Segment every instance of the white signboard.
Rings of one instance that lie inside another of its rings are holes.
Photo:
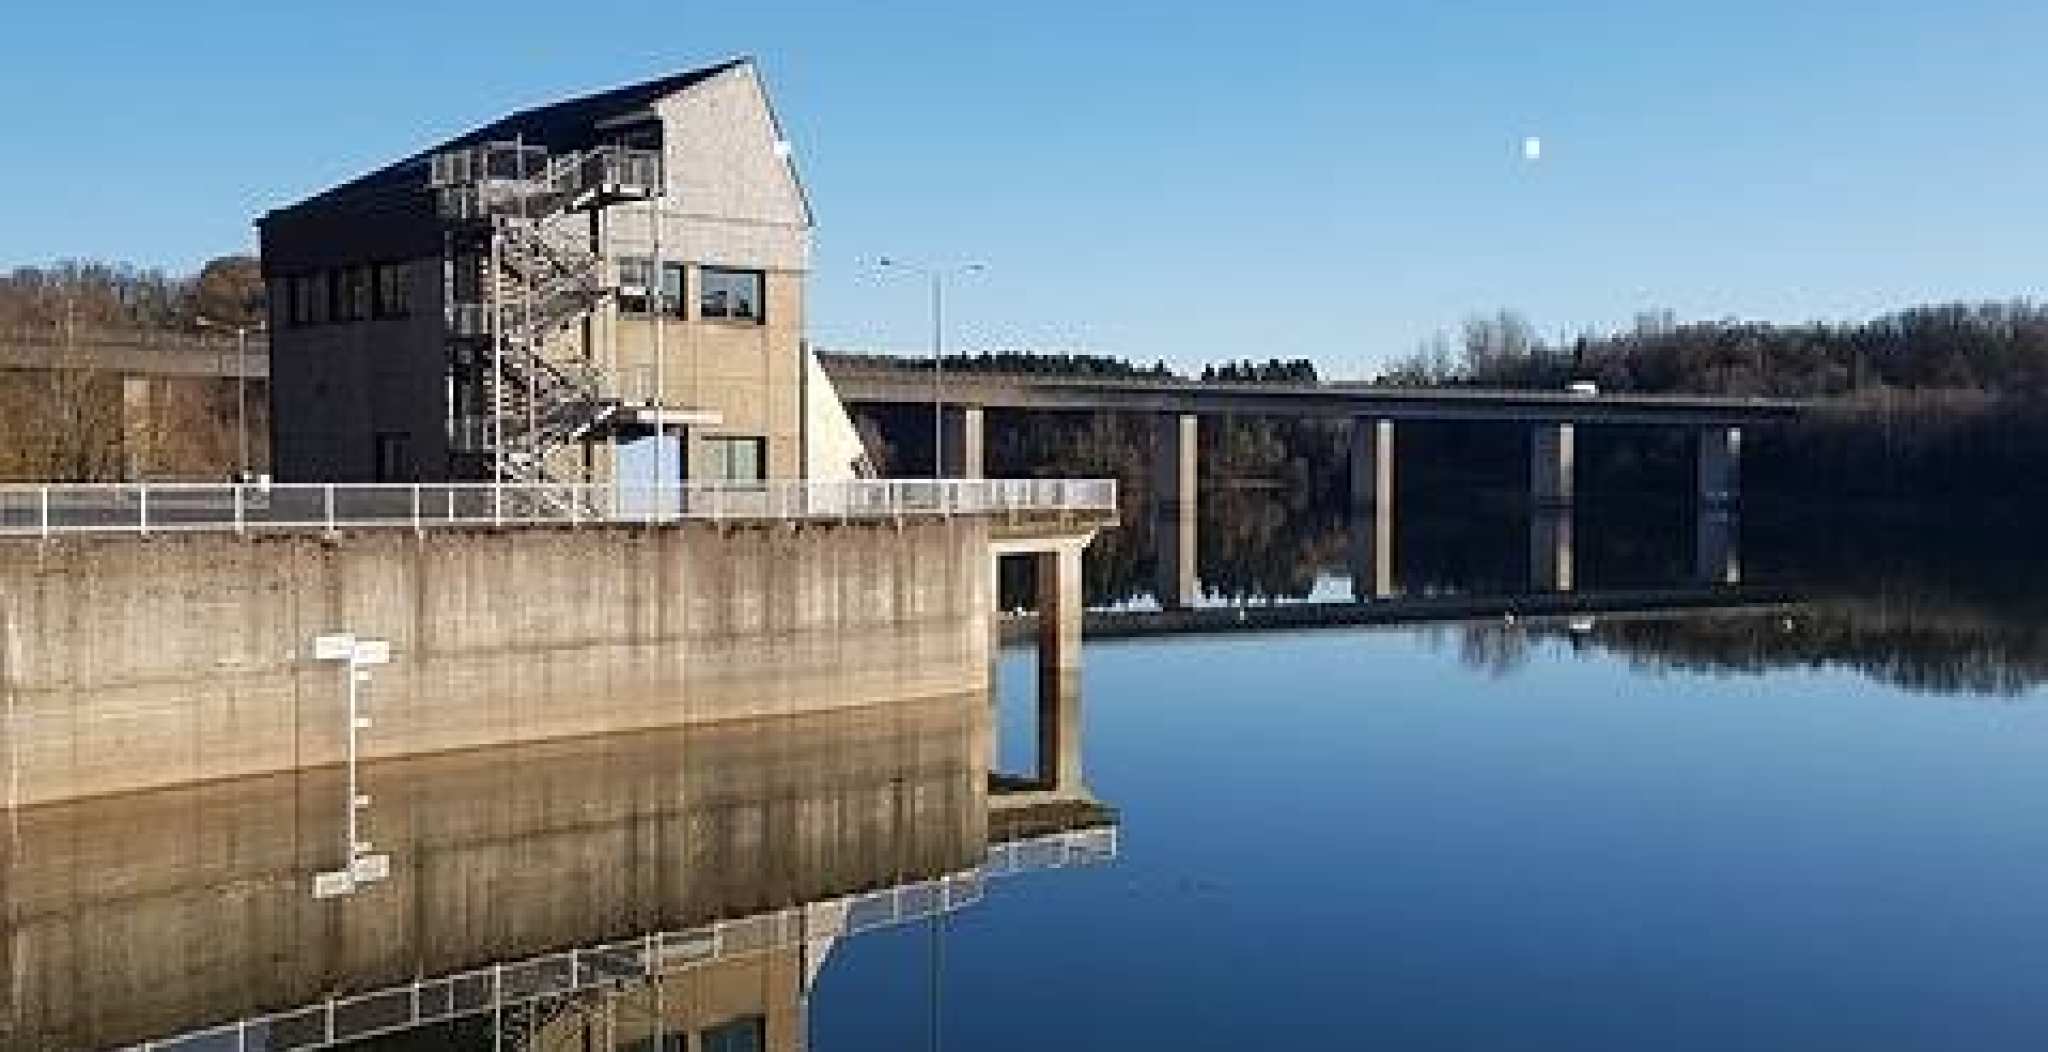
[[[313,642],[313,655],[316,660],[348,660],[355,651],[357,643],[356,637],[348,632],[318,635]]]

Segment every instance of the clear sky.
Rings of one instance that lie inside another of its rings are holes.
[[[1357,376],[1471,312],[1516,307],[1546,332],[1625,323],[1638,310],[1670,307],[1683,317],[1851,318],[1931,299],[2033,296],[2048,268],[2048,4],[2018,0],[1645,0],[1602,3],[1127,2],[569,2],[277,4],[103,0],[16,5],[0,43],[0,265],[89,256],[178,269],[252,245],[252,217],[508,110],[745,53],[760,59],[818,212],[811,332],[825,346],[915,349],[928,337],[921,292],[859,264],[875,254],[989,263],[952,297],[955,346],[1075,349],[1189,363],[1232,357],[1313,357],[1334,375]],[[1527,135],[1543,137],[1541,162],[1522,159]]]

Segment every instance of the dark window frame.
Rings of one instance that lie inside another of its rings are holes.
[[[766,302],[767,275],[766,270],[717,266],[701,266],[699,270],[697,316],[701,319],[737,324],[766,325]],[[736,311],[731,301],[734,288],[729,283],[732,278],[752,285],[751,294],[738,300],[742,306]]]
[[[747,435],[712,435],[705,438],[711,462],[711,477],[714,482],[733,484],[763,484],[768,478],[768,444],[765,436]],[[737,475],[730,470],[734,462],[728,452],[743,447],[752,448],[753,475]]]
[[[652,313],[655,294],[655,267],[653,257],[633,256],[621,256],[617,258],[618,301],[620,313],[644,316]]]
[[[371,316],[378,319],[400,319],[410,317],[412,310],[409,266],[404,263],[381,263],[372,266],[371,289],[372,301]]]

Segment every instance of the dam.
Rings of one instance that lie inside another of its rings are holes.
[[[338,764],[356,739],[366,761],[863,705],[985,688],[992,654],[995,561],[1008,555],[1044,559],[1048,607],[1044,661],[1056,672],[1078,662],[1079,553],[1114,514],[1114,486],[1003,499],[997,482],[926,505],[889,498],[890,482],[807,489],[810,502],[722,503],[715,518],[690,513],[713,503],[701,490],[678,495],[672,511],[629,519],[585,517],[494,526],[488,519],[351,518],[345,524],[207,519],[204,502],[184,492],[186,517],[145,536],[123,513],[148,497],[80,489],[58,493],[62,528],[34,540],[0,541],[0,623],[5,629],[5,798],[10,808]],[[350,714],[345,669],[313,658],[313,641],[338,632],[388,643],[390,660],[362,690],[365,713]],[[215,487],[211,508],[255,506],[258,487]],[[364,492],[343,488],[339,504],[360,503]]]

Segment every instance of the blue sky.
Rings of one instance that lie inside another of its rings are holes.
[[[178,268],[252,244],[252,216],[513,108],[748,52],[761,60],[819,214],[810,328],[824,345],[915,349],[927,336],[921,293],[859,265],[876,254],[989,263],[952,297],[955,346],[1074,349],[1190,363],[1240,356],[1313,357],[1334,375],[1358,376],[1468,313],[1513,306],[1546,332],[1625,323],[1637,310],[1669,308],[1686,317],[1851,318],[1930,299],[2034,296],[2048,267],[2047,6],[2036,3],[1755,2],[1473,3],[892,3],[566,3],[277,5],[114,2],[24,6],[0,38],[0,265],[89,256]],[[1523,135],[1546,140],[1540,164],[1520,160]]]

